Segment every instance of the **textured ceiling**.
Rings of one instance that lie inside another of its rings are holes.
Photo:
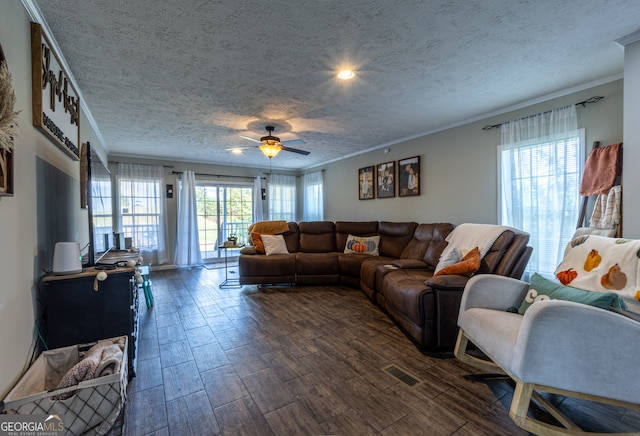
[[[301,169],[432,131],[586,83],[616,76],[623,72],[624,50],[614,40],[640,29],[640,0],[487,0],[483,1],[365,0],[34,0],[61,49],[103,137],[109,154],[151,157],[172,160],[268,167],[268,161],[255,146],[245,150],[241,156],[231,154],[227,148],[256,145],[240,136],[261,137],[264,126],[274,122],[281,140],[300,138],[306,143],[294,147],[312,152],[307,156],[282,151],[272,162],[274,168]],[[357,71],[352,81],[341,81],[334,76],[344,66]]]

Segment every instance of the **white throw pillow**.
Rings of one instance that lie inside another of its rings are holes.
[[[262,234],[261,237],[265,250],[266,255],[281,254],[289,254],[283,235],[270,235]]]
[[[435,269],[434,274],[446,267],[454,264],[459,262],[462,258],[460,251],[456,248],[451,248],[450,250],[446,250],[443,252]]]

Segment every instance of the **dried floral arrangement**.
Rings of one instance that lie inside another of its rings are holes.
[[[16,120],[19,113],[14,111],[16,99],[11,83],[11,75],[8,69],[7,64],[0,59],[0,150],[4,150],[11,151],[13,147],[13,141],[20,131]]]

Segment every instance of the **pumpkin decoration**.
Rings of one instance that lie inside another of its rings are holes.
[[[588,272],[592,271],[594,268],[598,267],[602,259],[597,250],[593,249],[592,249],[589,254],[588,254],[584,264],[584,269],[587,273]]]
[[[604,288],[612,290],[620,290],[625,287],[627,282],[627,278],[626,274],[622,272],[618,264],[614,264],[608,271],[607,274],[603,275],[601,279],[601,284]]]
[[[586,236],[578,237],[572,240],[571,243],[571,247],[574,248],[584,243],[588,239],[588,235]]]
[[[346,245],[347,249],[348,249],[357,253],[363,253],[367,252],[374,251],[376,245],[374,241],[363,239],[362,240],[356,239],[352,239],[347,241]]]
[[[568,284],[576,278],[578,274],[573,268],[569,268],[569,269],[563,271],[557,272],[556,276],[563,285],[567,285]]]

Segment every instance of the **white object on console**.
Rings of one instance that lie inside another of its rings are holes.
[[[80,254],[80,246],[78,242],[57,242],[54,249],[53,266],[53,274],[60,275],[74,274],[82,272],[82,258]]]

